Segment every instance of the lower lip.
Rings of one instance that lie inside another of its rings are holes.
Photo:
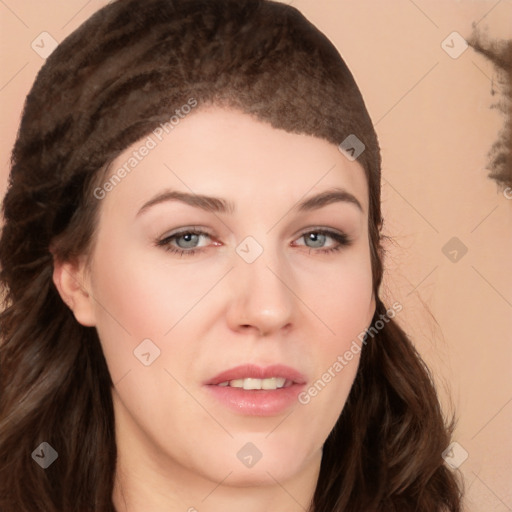
[[[298,395],[305,386],[304,384],[292,384],[291,386],[274,390],[248,390],[227,386],[207,385],[206,387],[213,396],[223,404],[232,410],[243,415],[256,416],[273,416],[282,413],[298,402]]]

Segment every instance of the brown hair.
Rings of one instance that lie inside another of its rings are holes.
[[[495,108],[502,113],[505,119],[503,127],[488,154],[489,177],[494,180],[505,190],[512,188],[512,40],[491,40],[486,34],[479,31],[476,22],[473,26],[473,32],[468,42],[475,50],[493,63],[497,78],[497,87],[499,96],[497,101],[493,103],[491,108]],[[493,77],[491,88],[491,95],[497,94],[494,89],[495,83]]]
[[[373,282],[377,305],[374,321],[387,311],[378,294],[382,278],[380,190],[380,152],[376,135],[355,81],[333,44],[293,7],[265,0],[120,0],[100,10],[58,46],[39,73],[27,98],[13,154],[9,188],[3,203],[4,222],[0,250],[0,279],[5,295],[0,348],[0,509],[4,512],[105,512],[114,511],[112,496],[116,457],[111,381],[96,330],[79,324],[61,299],[52,281],[53,256],[65,262],[91,250],[99,205],[92,192],[109,163],[133,143],[150,132],[189,100],[233,107],[289,132],[310,134],[338,144],[354,133],[367,147],[358,160],[365,170],[370,193],[369,229]],[[359,370],[344,410],[324,446],[320,475],[310,510],[315,512],[414,511],[460,510],[460,490],[455,476],[444,466],[441,454],[450,441],[430,375],[404,332],[392,318],[362,350]],[[31,459],[31,452],[44,440],[58,451],[59,460],[44,471]]]

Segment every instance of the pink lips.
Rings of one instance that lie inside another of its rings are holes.
[[[274,365],[263,367],[247,364],[224,371],[204,383],[207,390],[221,403],[230,409],[242,415],[263,416],[270,416],[280,414],[297,402],[297,396],[304,387],[306,380],[303,374],[293,368],[283,365]],[[286,379],[285,387],[273,390],[248,390],[226,386],[219,386],[218,384],[229,381],[247,378],[264,379],[272,377],[280,377]]]
[[[264,368],[250,364],[246,364],[225,371],[217,375],[205,383],[207,385],[216,385],[228,381],[246,378],[253,378],[262,379],[274,377],[281,377],[299,384],[304,384],[306,381],[305,377],[298,371],[290,367],[282,365],[273,365],[265,367]]]

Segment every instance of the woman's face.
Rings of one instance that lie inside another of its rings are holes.
[[[100,215],[91,264],[84,283],[91,295],[89,323],[97,328],[114,385],[113,395],[120,460],[136,456],[140,462],[167,474],[199,476],[212,481],[235,485],[283,481],[319,465],[322,446],[343,408],[358,368],[359,354],[340,367],[336,365],[370,323],[374,312],[368,230],[368,192],[363,167],[345,157],[336,146],[315,137],[287,133],[236,111],[211,107],[198,110],[181,120],[168,134],[151,135],[126,150],[113,164],[110,175],[120,177],[99,202]]]

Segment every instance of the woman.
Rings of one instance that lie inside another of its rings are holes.
[[[48,59],[28,96],[13,156],[10,187],[4,201],[0,261],[6,306],[2,315],[0,444],[3,457],[0,484],[1,511],[147,511],[175,510],[444,511],[460,511],[460,492],[456,478],[443,464],[442,454],[450,441],[429,373],[394,318],[402,305],[384,305],[379,297],[382,269],[380,193],[380,155],[376,134],[352,75],[331,43],[294,8],[266,0],[123,1],[107,5],[64,41]]]

